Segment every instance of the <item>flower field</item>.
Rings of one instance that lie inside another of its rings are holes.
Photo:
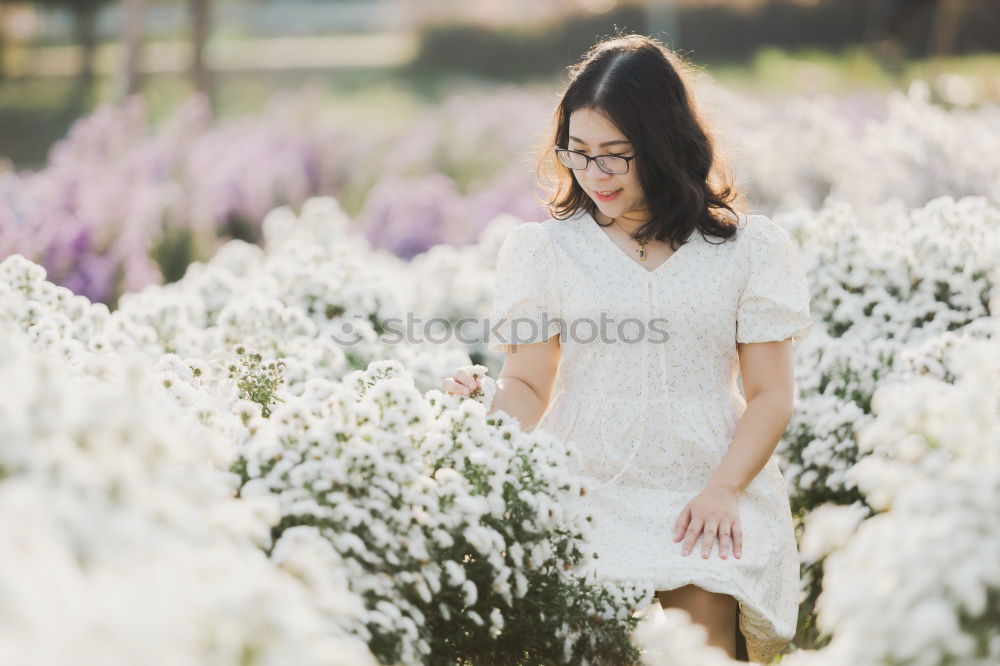
[[[351,224],[375,246],[407,260],[439,244],[474,245],[495,217],[506,213],[525,220],[544,219],[531,151],[547,125],[551,103],[545,95],[510,86],[460,90],[419,112],[401,129],[345,126],[325,110],[321,98],[309,90],[277,96],[257,114],[212,122],[205,98],[193,97],[156,125],[150,121],[144,100],[136,95],[120,105],[106,105],[76,123],[66,138],[51,149],[49,164],[35,173],[0,167],[0,257],[17,252],[45,267],[51,280],[112,307],[120,296],[151,284],[177,280],[191,261],[210,259],[229,238],[260,242],[262,221],[269,210],[287,204],[297,211],[312,196],[334,196],[351,216]],[[906,94],[893,91],[881,96],[756,98],[731,91],[707,79],[695,81],[705,116],[711,121],[720,148],[753,205],[764,213],[821,206],[827,197],[848,202],[865,216],[890,199],[912,209],[940,196],[982,196],[1000,204],[999,106],[947,109],[931,102],[928,88],[914,83]]]
[[[526,142],[546,123],[546,101],[513,89],[455,97],[409,132],[387,137],[336,127],[301,100],[252,118],[209,123],[194,101],[163,127],[149,128],[139,101],[84,118],[39,173],[0,173],[0,513],[8,532],[0,544],[0,663],[179,664],[730,664],[679,611],[653,616],[642,605],[652,591],[583,577],[590,521],[571,507],[588,485],[568,472],[567,444],[544,432],[524,433],[508,414],[487,415],[481,396],[447,396],[437,387],[457,366],[478,362],[498,371],[502,358],[480,341],[387,340],[384,321],[411,315],[445,324],[489,315],[495,257],[506,232],[524,220],[542,220]],[[887,664],[988,666],[1000,660],[1000,244],[1000,108],[944,109],[914,92],[888,95],[882,107],[858,112],[837,99],[756,101],[705,83],[707,106],[720,109],[720,138],[754,203],[790,232],[809,276],[815,328],[796,348],[797,408],[776,453],[788,484],[803,564],[799,632],[781,666]]]

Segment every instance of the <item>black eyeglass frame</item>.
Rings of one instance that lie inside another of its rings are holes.
[[[599,158],[604,157],[612,157],[626,161],[626,172],[619,173],[608,171],[601,166],[600,162],[597,163],[598,168],[605,173],[612,175],[624,175],[630,172],[631,160],[635,159],[637,155],[628,156],[609,154],[605,154],[590,156],[582,152],[556,146],[554,150],[560,163],[567,168],[573,170],[586,170],[589,166],[591,160],[595,161]],[[587,159],[587,163],[582,167],[572,167],[568,166],[559,159],[559,153],[562,151],[581,155]]]

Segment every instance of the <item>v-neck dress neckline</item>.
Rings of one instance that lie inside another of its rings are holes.
[[[668,257],[653,269],[646,269],[637,261],[633,259],[605,233],[593,215],[584,210],[584,220],[589,226],[593,227],[592,232],[597,234],[603,237],[604,241],[612,251],[635,268],[648,276],[653,276],[663,271],[665,266],[669,264],[675,263],[678,253],[682,252],[690,243],[696,234],[697,230],[692,231],[684,243],[679,247]]]

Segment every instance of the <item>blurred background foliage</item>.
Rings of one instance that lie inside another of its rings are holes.
[[[417,103],[438,101],[462,79],[551,85],[596,38],[621,29],[657,35],[728,83],[784,89],[828,89],[832,86],[894,86],[941,68],[985,77],[997,67],[996,51],[1000,50],[1000,3],[984,0],[752,0],[669,2],[665,0],[475,0],[46,0],[23,2],[0,1],[0,155],[25,168],[43,165],[50,145],[65,134],[73,121],[101,104],[141,90],[155,120],[177,108],[193,88],[210,95],[216,116],[234,115],[259,108],[277,91],[311,83],[326,91],[330,102],[355,122],[383,123],[406,122],[406,111]],[[995,76],[983,93],[998,96]]]

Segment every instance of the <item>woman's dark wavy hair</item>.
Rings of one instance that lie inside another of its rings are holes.
[[[543,203],[555,219],[564,219],[584,208],[596,219],[596,204],[577,182],[570,169],[559,162],[553,148],[568,147],[569,117],[577,109],[590,108],[604,115],[632,142],[637,159],[633,161],[651,218],[633,234],[638,241],[669,239],[674,250],[696,230],[726,239],[735,236],[739,193],[731,178],[719,178],[713,141],[704,128],[684,80],[694,80],[694,68],[657,39],[639,34],[618,35],[601,40],[590,49],[579,63],[569,67],[570,78],[553,117],[547,140],[538,146],[537,176],[549,199]],[[727,220],[724,211],[733,215]]]

